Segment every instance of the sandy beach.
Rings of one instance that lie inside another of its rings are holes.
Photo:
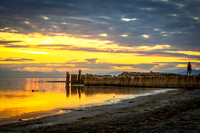
[[[67,109],[63,108],[62,110],[70,113],[68,113],[36,119],[36,120],[25,121],[21,121],[17,123],[9,124],[0,126],[0,131],[3,132],[171,132],[193,132],[200,132],[200,89],[189,90],[183,89],[178,89],[180,90],[170,91],[153,95],[139,97],[132,99],[124,100],[119,103],[115,104],[75,109]]]

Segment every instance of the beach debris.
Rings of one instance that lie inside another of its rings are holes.
[[[77,111],[84,111],[81,109],[72,109],[70,110]]]
[[[20,118],[19,120],[18,118],[18,121],[22,121],[24,120]]]
[[[80,120],[89,119],[87,118],[89,117],[81,117],[81,118],[77,120]]]
[[[71,108],[65,108],[67,109],[64,108],[60,110],[65,110],[78,111],[83,111],[83,109]]]
[[[134,103],[134,101],[129,101],[129,103]]]
[[[115,112],[118,113],[125,113],[122,111],[117,111],[119,112]]]
[[[63,110],[71,110],[69,109],[60,109]]]
[[[30,90],[33,92],[38,92],[40,90]]]

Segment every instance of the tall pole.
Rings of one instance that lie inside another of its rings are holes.
[[[78,78],[78,82],[80,85],[81,81],[81,70],[79,70]]]

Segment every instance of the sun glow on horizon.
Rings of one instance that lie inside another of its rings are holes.
[[[124,67],[113,67],[107,66],[107,69],[114,70],[130,70],[134,68],[126,65],[138,64],[142,63],[167,62],[182,62],[182,60],[186,60],[188,58],[182,57],[167,56],[159,54],[155,54],[149,55],[144,52],[149,52],[157,50],[161,50],[167,53],[173,53],[173,51],[170,51],[172,45],[168,44],[163,45],[157,44],[149,46],[122,46],[109,40],[103,39],[105,40],[84,38],[77,37],[67,34],[62,33],[58,33],[51,35],[45,35],[41,33],[36,33],[26,34],[16,33],[0,32],[0,41],[6,42],[5,44],[1,44],[0,47],[1,56],[0,61],[1,64],[14,64],[18,61],[21,65],[30,63],[31,62],[30,66],[22,67],[15,68],[14,70],[25,71],[40,71],[44,72],[55,71],[67,71],[65,70],[75,71],[79,69],[85,70],[100,69],[102,63],[97,63],[101,60],[104,64],[124,64]],[[45,64],[60,63],[68,65],[66,66],[55,66],[51,65],[35,66],[31,66],[32,63],[39,64]],[[96,57],[97,62],[92,64],[98,68],[87,66],[87,59],[92,59]],[[177,51],[178,53],[182,53],[190,55],[200,55],[199,52],[191,51]],[[15,58],[20,59],[25,58],[26,56],[27,60],[10,60]],[[72,64],[67,63],[74,60]],[[105,37],[108,35],[106,34],[101,35]],[[148,36],[144,36],[145,38]]]

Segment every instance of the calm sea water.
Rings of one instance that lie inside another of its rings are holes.
[[[133,98],[139,96],[148,95],[167,91],[170,89],[151,89],[145,88],[123,87],[98,87],[76,86],[71,86],[70,88],[66,87],[65,83],[55,83],[43,82],[46,81],[64,81],[64,78],[0,78],[0,125],[13,122],[16,122],[20,120],[27,120],[34,119],[50,115],[65,113],[69,112],[68,108],[70,109],[100,105],[105,104],[109,104],[118,102],[124,99]]]

